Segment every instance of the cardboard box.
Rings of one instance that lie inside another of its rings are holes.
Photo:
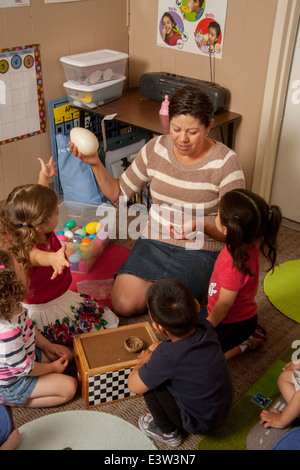
[[[147,349],[152,344],[157,341],[154,331],[148,322],[144,322],[110,329],[76,335],[73,342],[75,360],[77,369],[78,379],[82,392],[82,397],[86,408],[93,407],[137,396],[130,391],[127,384],[127,379],[132,369],[137,363],[137,358],[140,352],[136,353],[128,352],[124,346],[125,339],[131,336],[136,336],[144,341],[143,349]]]

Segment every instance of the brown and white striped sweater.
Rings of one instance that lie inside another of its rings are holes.
[[[180,246],[186,247],[186,240],[174,240],[167,235],[170,222],[168,211],[174,214],[178,209],[193,208],[194,217],[201,212],[196,211],[196,207],[203,208],[204,220],[213,222],[217,213],[218,205],[223,194],[235,188],[241,188],[245,185],[243,172],[235,152],[217,141],[210,154],[194,164],[188,165],[182,164],[176,159],[173,149],[173,144],[170,135],[163,135],[155,138],[148,142],[137,155],[133,162],[119,178],[121,196],[125,196],[129,199],[135,194],[140,192],[145,185],[149,184],[152,203],[149,213],[148,224],[143,233],[144,236]],[[203,249],[211,251],[220,251],[224,245],[204,235]],[[176,216],[175,221],[186,221],[186,216]],[[158,226],[158,232],[152,228]]]

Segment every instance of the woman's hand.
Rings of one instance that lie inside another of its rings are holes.
[[[77,147],[73,142],[69,142],[69,146],[71,151],[74,155],[74,156],[79,158],[82,161],[90,165],[91,167],[96,166],[98,165],[100,160],[99,161],[98,151],[93,154],[88,156],[83,154],[84,153],[79,152]]]

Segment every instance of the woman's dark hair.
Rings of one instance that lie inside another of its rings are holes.
[[[270,270],[274,269],[277,253],[277,237],[282,219],[281,209],[275,205],[269,206],[265,200],[260,196],[252,192],[245,189],[234,189],[223,196],[220,202],[219,211],[221,224],[227,228],[226,243],[228,249],[233,258],[234,264],[240,272],[251,274],[247,264],[249,257],[247,248],[252,245],[258,240],[261,252],[270,263]]]
[[[198,317],[198,311],[194,296],[191,292],[184,284],[177,280],[170,279],[156,281],[148,290],[146,295],[147,297],[149,311],[153,320],[164,328],[173,335],[177,337],[182,337],[191,331],[196,325]]]
[[[170,100],[169,107],[169,117],[171,121],[174,116],[183,115],[189,115],[196,119],[207,128],[211,122],[213,118],[214,112],[214,105],[210,96],[204,91],[197,87],[187,85],[187,86],[181,88],[174,93]]]

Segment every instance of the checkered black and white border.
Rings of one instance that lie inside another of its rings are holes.
[[[127,384],[127,379],[132,369],[133,368],[128,368],[109,372],[105,374],[101,374],[89,377],[88,384],[88,402],[89,406],[99,405],[104,403],[122,399],[136,395],[130,391]]]

